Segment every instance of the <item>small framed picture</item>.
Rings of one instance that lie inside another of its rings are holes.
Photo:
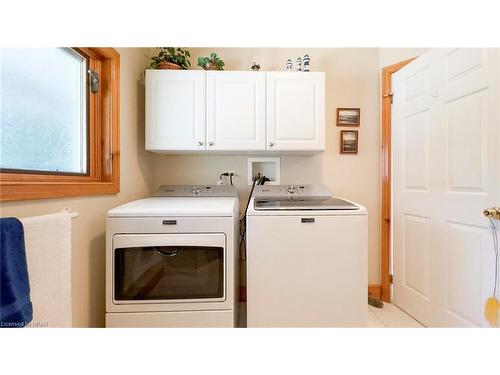
[[[358,130],[342,130],[340,137],[340,154],[358,154]]]
[[[346,126],[358,127],[360,124],[360,108],[337,108],[337,126],[341,126],[348,127]]]

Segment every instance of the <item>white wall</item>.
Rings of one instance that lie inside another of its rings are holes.
[[[379,66],[381,70],[384,67],[404,61],[418,56],[425,52],[429,48],[379,48]]]
[[[262,70],[283,70],[287,59],[309,54],[311,58],[311,70],[326,71],[327,151],[313,156],[281,156],[281,183],[325,183],[333,190],[334,194],[354,200],[366,206],[369,212],[369,283],[379,284],[379,103],[379,49],[354,48],[340,49],[274,49],[205,48],[201,49],[191,48],[193,66],[199,55],[207,55],[212,51],[216,52],[226,61],[226,70],[249,70],[252,62],[252,56],[258,56]],[[235,181],[241,200],[240,206],[244,207],[249,189],[247,185],[247,156],[183,155],[156,155],[154,159],[154,185],[167,184],[215,183],[220,173],[225,170],[235,170],[238,175]],[[339,150],[339,130],[335,124],[337,107],[361,107],[360,145],[358,155],[340,155]]]
[[[76,326],[98,327],[104,325],[105,302],[105,215],[109,209],[124,202],[149,195],[152,184],[152,155],[144,150],[144,87],[138,81],[146,63],[143,49],[123,49],[118,49],[121,59],[120,79],[121,161],[121,192],[116,195],[10,202],[1,202],[1,216],[25,217],[58,212],[67,207],[79,213],[79,217],[73,220],[72,231],[72,245],[73,319]]]

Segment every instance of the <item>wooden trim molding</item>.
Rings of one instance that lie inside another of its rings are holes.
[[[77,175],[49,173],[14,173],[10,171],[0,172],[0,201],[6,201],[63,197],[118,193],[120,189],[120,128],[119,124],[120,84],[120,56],[114,48],[100,48],[86,47],[74,49],[85,57],[89,68],[97,72],[100,77],[100,90],[96,93],[89,93],[88,132],[89,156],[88,164],[90,172],[86,175]]]
[[[390,265],[391,251],[390,244],[391,246],[391,115],[392,93],[391,81],[392,75],[415,59],[413,58],[383,68],[381,74],[381,156],[381,224],[381,234],[380,238],[381,256],[381,292],[380,297],[383,301],[390,302],[392,298],[391,293]]]
[[[368,295],[378,299],[381,299],[381,285],[379,284],[370,284],[372,285],[368,285]]]

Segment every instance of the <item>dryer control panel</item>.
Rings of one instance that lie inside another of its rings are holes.
[[[235,186],[221,185],[163,185],[152,195],[155,197],[237,197],[237,192]]]

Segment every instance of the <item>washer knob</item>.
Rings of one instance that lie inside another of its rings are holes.
[[[288,193],[293,194],[295,193],[297,188],[295,187],[297,186],[292,185],[290,186],[289,186],[287,190],[288,190]]]

